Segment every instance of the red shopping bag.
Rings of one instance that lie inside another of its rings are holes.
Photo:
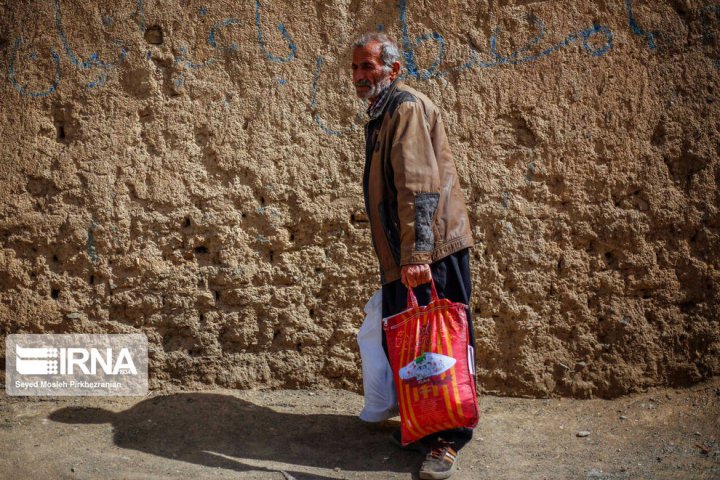
[[[402,445],[406,445],[435,432],[460,427],[476,427],[479,418],[474,377],[474,356],[470,345],[465,305],[438,297],[434,282],[431,282],[432,301],[426,306],[419,306],[412,289],[408,289],[408,309],[383,321],[401,416]]]

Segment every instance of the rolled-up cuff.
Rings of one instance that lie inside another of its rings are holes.
[[[417,265],[428,264],[432,263],[432,252],[414,252],[409,255],[401,258],[400,266],[407,265]]]

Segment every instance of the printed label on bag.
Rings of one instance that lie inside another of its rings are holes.
[[[404,367],[400,369],[399,374],[400,378],[404,380],[416,379],[419,381],[435,376],[439,375],[445,372],[455,365],[456,361],[454,358],[439,354],[430,352],[426,352],[416,358]]]

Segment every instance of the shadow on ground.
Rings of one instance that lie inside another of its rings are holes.
[[[188,393],[156,397],[142,401],[127,410],[117,413],[100,408],[67,407],[52,412],[48,418],[54,421],[70,424],[90,424],[111,423],[114,431],[114,443],[120,447],[210,467],[217,467],[239,471],[284,471],[299,479],[321,479],[329,477],[292,471],[292,465],[349,471],[365,471],[406,472],[416,471],[421,459],[406,452],[400,452],[388,442],[388,435],[398,423],[385,422],[371,428],[353,416],[344,415],[283,413],[245,401],[229,395],[201,393]],[[278,468],[268,468],[267,462],[276,463]]]

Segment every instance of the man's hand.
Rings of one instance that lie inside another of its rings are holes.
[[[401,267],[401,283],[407,288],[414,288],[419,285],[430,282],[432,279],[430,266],[427,264],[414,264],[412,265],[405,265]]]

